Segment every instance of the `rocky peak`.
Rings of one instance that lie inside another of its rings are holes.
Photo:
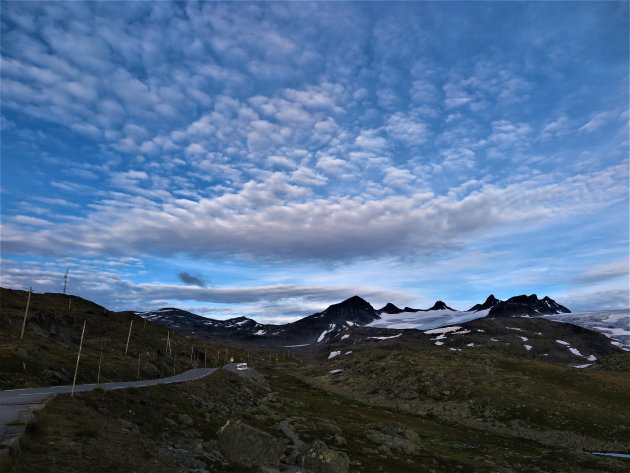
[[[385,306],[378,311],[379,313],[396,314],[403,312],[403,310],[399,308],[395,305],[391,303],[387,303]]]
[[[569,309],[559,304],[547,296],[540,300],[535,293],[530,295],[520,295],[512,297],[505,301],[500,301],[492,307],[489,313],[490,316],[520,316],[524,315],[531,316],[535,316],[550,315],[560,313],[570,313]]]
[[[471,311],[477,311],[489,309],[501,301],[495,298],[496,297],[492,294],[491,293],[483,304],[476,304],[468,310]]]
[[[432,307],[427,310],[449,310],[453,311],[456,310],[446,305],[443,301],[439,300],[437,301],[436,301]]]

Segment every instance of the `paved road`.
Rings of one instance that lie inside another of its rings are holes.
[[[71,393],[73,386],[54,386],[52,387],[28,388],[0,391],[0,443],[9,438],[16,429],[7,426],[10,422],[19,421],[25,422],[32,416],[32,412],[40,407],[44,400],[55,395]],[[176,383],[198,379],[206,376],[213,372],[216,368],[200,368],[187,371],[171,377],[148,380],[94,384],[84,384],[75,386],[75,393],[90,391],[96,388],[110,390],[133,388]]]

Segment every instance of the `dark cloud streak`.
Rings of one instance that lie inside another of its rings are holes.
[[[206,281],[200,276],[195,276],[189,273],[184,271],[179,273],[178,274],[179,279],[184,283],[188,285],[192,285],[202,287],[206,287]]]

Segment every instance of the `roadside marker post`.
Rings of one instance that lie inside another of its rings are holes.
[[[103,351],[103,345],[101,344],[99,361],[97,377],[97,384],[100,384],[100,379],[101,367]]]
[[[84,335],[86,325],[86,321],[84,321],[81,337],[78,355],[76,364],[71,393],[71,398],[74,394],[74,393],[76,382],[80,358],[81,354],[82,346]]]
[[[23,339],[27,317],[28,312],[30,303],[30,300],[32,292],[32,286],[29,290],[25,312],[23,322],[20,339]]]
[[[141,355],[139,354],[138,355],[137,375],[137,381],[139,381],[140,367],[140,359]]]
[[[130,338],[132,330],[133,323],[133,319],[132,318],[130,325],[127,342],[126,345],[125,354],[127,354],[130,340]]]

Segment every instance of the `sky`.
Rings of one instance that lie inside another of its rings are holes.
[[[428,309],[437,298],[458,309],[466,309],[493,294],[502,300],[520,293],[546,295],[575,311],[629,308],[629,63],[628,2],[375,2],[321,3],[11,2],[1,4],[1,286],[61,293],[68,268],[68,292],[96,301],[113,310],[144,310],[173,306],[220,319],[244,315],[270,323],[294,320],[358,293],[378,308],[387,303]]]

